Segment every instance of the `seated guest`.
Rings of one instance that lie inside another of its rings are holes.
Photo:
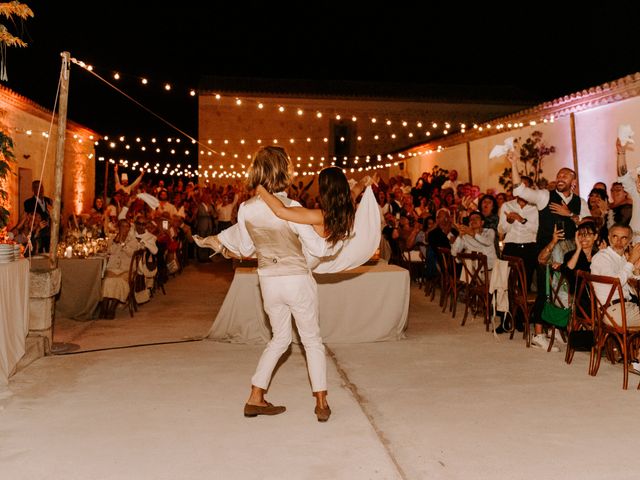
[[[640,309],[637,302],[637,297],[631,293],[631,288],[627,281],[640,273],[640,244],[635,244],[631,249],[627,258],[625,251],[632,237],[632,230],[628,225],[616,224],[609,229],[609,246],[593,256],[591,264],[591,274],[600,275],[619,278],[621,284],[624,297],[627,325],[636,327],[640,325]],[[613,294],[612,304],[608,311],[613,318],[621,325],[620,299],[617,292]],[[594,287],[595,293],[601,303],[605,303],[610,291],[609,286],[595,283]],[[608,322],[608,318],[604,315],[604,321]]]
[[[101,313],[101,318],[115,318],[115,310],[119,302],[122,303],[126,302],[129,294],[129,289],[128,274],[132,257],[136,250],[140,249],[141,245],[131,228],[128,220],[123,219],[118,222],[118,231],[109,248],[109,258],[107,264],[105,275],[102,285],[102,293],[103,301]]]
[[[469,226],[461,225],[455,225],[460,234],[451,247],[451,252],[454,257],[461,252],[475,252],[484,254],[487,258],[487,264],[489,271],[493,268],[497,255],[495,247],[495,232],[492,228],[483,228],[484,219],[483,215],[478,211],[470,212],[469,219]]]
[[[611,194],[612,200],[609,206],[609,211],[607,217],[607,221],[606,226],[609,227],[615,224],[620,224],[629,225],[632,215],[632,211],[633,207],[632,202],[622,183],[618,182],[614,182],[611,187]]]

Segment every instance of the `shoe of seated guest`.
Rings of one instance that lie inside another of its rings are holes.
[[[549,346],[549,341],[544,334],[537,334],[532,337],[531,346],[542,349],[548,352]],[[555,344],[550,351],[553,352],[559,352],[560,350]]]

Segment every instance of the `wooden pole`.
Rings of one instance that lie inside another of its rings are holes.
[[[468,171],[468,178],[469,178],[468,182],[473,185],[472,172],[471,152],[470,149],[470,142],[466,142],[467,161]],[[454,194],[456,193],[455,191]]]
[[[107,159],[104,160],[105,164],[104,182],[103,203],[103,207],[107,208],[106,207],[107,195],[108,182],[109,172],[108,174],[109,168],[109,163]]]
[[[579,176],[577,146],[576,133],[575,122],[575,118],[574,113],[570,113],[570,125],[571,137],[573,160],[573,168],[575,172],[576,176],[576,188],[574,193],[579,196],[580,195],[579,184]]]
[[[63,178],[63,171],[65,147],[68,95],[70,67],[70,56],[69,52],[61,52],[62,60],[60,94],[57,135],[58,135],[56,152],[55,173],[55,192],[53,208],[51,219],[51,233],[49,255],[51,268],[57,268],[58,262],[57,253],[60,225],[61,201]]]

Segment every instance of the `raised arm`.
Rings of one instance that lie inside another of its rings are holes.
[[[316,225],[320,226],[324,226],[322,211],[318,209],[309,209],[302,207],[286,207],[277,197],[270,193],[260,184],[256,189],[256,191],[277,217],[284,220],[300,224]]]
[[[619,138],[616,141],[617,165],[617,173],[619,177],[623,176],[628,172],[626,161],[626,148],[621,143]]]
[[[141,168],[141,172],[137,179],[133,182],[130,186],[131,191],[133,191],[141,181],[145,172],[145,170]]]

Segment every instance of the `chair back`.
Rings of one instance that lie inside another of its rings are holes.
[[[472,287],[486,289],[488,293],[489,285],[489,272],[487,264],[487,256],[478,252],[462,252],[457,254],[457,258],[461,263],[463,267],[462,274],[462,281],[469,284]]]
[[[593,313],[592,317],[595,321],[596,329],[612,330],[618,333],[626,332],[627,328],[626,315],[626,311],[624,299],[624,295],[620,281],[617,277],[612,277],[592,274],[584,272],[579,272],[584,278],[588,285],[593,305],[592,311]],[[610,310],[613,305],[620,305],[620,318],[611,314]],[[601,295],[596,295],[596,287],[599,287]],[[615,299],[620,299],[620,302],[612,303]]]

